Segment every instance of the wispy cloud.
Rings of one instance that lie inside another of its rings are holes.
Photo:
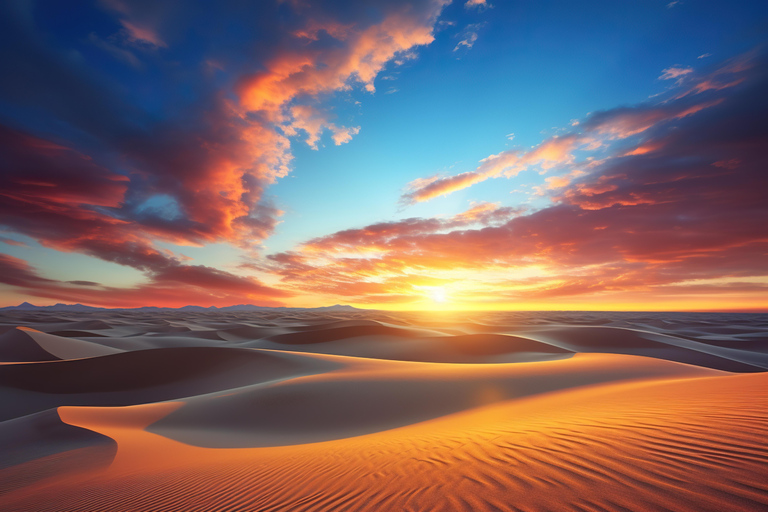
[[[583,120],[574,120],[569,124],[573,131],[547,139],[538,146],[528,151],[513,149],[484,158],[476,169],[451,176],[433,176],[427,179],[417,179],[407,185],[399,203],[406,206],[455,192],[491,178],[515,176],[528,169],[538,167],[543,171],[570,165],[575,163],[574,149],[589,151],[606,148],[616,141],[620,141],[642,134],[657,125],[691,116],[719,104],[724,98],[699,99],[698,94],[708,90],[721,90],[737,85],[746,78],[738,73],[745,71],[750,67],[744,63],[738,64],[732,62],[710,74],[692,79],[688,87],[674,97],[674,101],[641,104],[635,107],[622,107],[602,112],[595,112]],[[672,77],[690,76],[691,70],[664,70]],[[634,150],[624,150],[623,155],[638,154],[642,151],[648,152],[652,146],[645,145]],[[548,187],[542,187],[539,191],[545,191]]]
[[[768,113],[768,103],[765,96],[767,60],[753,56],[750,67],[737,59],[719,68],[716,76],[739,69],[740,86],[695,92],[660,103],[619,108],[591,115],[579,125],[584,132],[546,141],[529,152],[496,154],[481,171],[444,178],[433,176],[412,183],[412,192],[441,190],[482,179],[484,170],[492,176],[515,171],[523,159],[562,166],[562,173],[548,177],[544,190],[552,196],[553,204],[532,212],[509,210],[493,220],[485,220],[476,225],[465,223],[476,215],[492,214],[501,208],[483,203],[449,219],[410,219],[342,231],[308,241],[295,250],[269,256],[268,269],[282,277],[286,286],[345,297],[359,302],[409,302],[418,296],[419,275],[450,284],[454,300],[507,302],[560,299],[588,295],[592,298],[648,295],[672,297],[687,290],[706,295],[736,290],[756,299],[767,286],[750,280],[767,274],[764,257],[768,247],[768,213],[762,193],[768,185],[764,171],[764,149],[768,134],[734,128],[752,126]],[[616,145],[601,146],[602,159],[587,161],[573,160],[571,150],[602,131]],[[689,87],[710,79],[710,75],[695,78]]]
[[[100,38],[94,33],[89,34],[89,40],[96,46],[114,57],[114,58],[132,66],[138,69],[142,68],[142,63],[136,55],[128,49],[122,48],[114,44]]]
[[[452,51],[456,52],[462,49],[468,50],[472,48],[478,39],[478,31],[485,25],[484,21],[483,23],[477,23],[468,25],[464,30],[462,30],[458,36],[461,40],[456,45]]]
[[[660,80],[671,80],[669,79],[679,80],[680,78],[693,72],[693,68],[689,67],[675,66],[671,66],[671,67],[664,69],[662,73],[659,77]]]
[[[468,49],[472,48],[472,47],[477,40],[478,36],[476,32],[470,32],[465,38],[458,42],[453,51],[455,52],[464,47]]]
[[[156,31],[149,27],[141,26],[127,20],[120,20],[121,25],[123,26],[126,32],[128,41],[136,43],[146,44],[157,47],[167,47],[167,45],[159,36]]]
[[[20,22],[12,6],[0,6],[0,32],[9,65],[18,71],[3,80],[4,100],[14,103],[17,110],[41,112],[44,123],[15,123],[25,129],[0,127],[0,145],[10,170],[2,174],[2,224],[55,250],[78,252],[143,271],[157,297],[170,298],[172,283],[180,283],[178,289],[222,296],[271,300],[286,294],[221,270],[184,263],[183,259],[157,246],[157,241],[186,246],[222,242],[253,250],[272,233],[282,213],[264,193],[268,186],[291,172],[291,137],[299,134],[310,147],[319,148],[326,133],[337,146],[351,141],[361,127],[339,125],[325,103],[335,93],[357,87],[374,93],[376,78],[389,62],[415,58],[415,49],[433,41],[433,28],[445,2],[425,0],[406,5],[383,3],[376,9],[350,11],[330,3],[306,9],[298,3],[281,6],[282,24],[274,24],[273,5],[261,2],[238,7],[239,16],[233,20],[231,4],[181,4],[171,1],[140,3],[104,0],[99,4],[120,28],[116,34],[90,37],[91,43],[137,69],[119,72],[140,73],[145,56],[159,85],[150,103],[142,94],[117,85],[123,78],[80,55],[75,65],[70,49],[52,43],[34,23]],[[187,43],[195,37],[191,58],[181,59],[172,52]],[[57,293],[75,295],[72,283],[55,284]],[[142,291],[119,290],[124,299]],[[139,76],[129,76],[129,83],[142,82]]]
[[[473,8],[478,8],[487,7],[488,3],[484,0],[466,0],[465,4],[464,2],[464,7],[468,9]]]
[[[24,260],[0,253],[0,283],[13,287],[29,296],[66,302],[92,304],[108,307],[140,307],[149,305],[164,307],[179,307],[190,304],[223,306],[235,303],[248,303],[255,302],[266,305],[279,306],[284,304],[283,300],[291,296],[290,292],[269,287],[252,278],[237,276],[230,273],[204,266],[172,265],[149,275],[148,282],[131,287],[111,287],[88,281],[62,281],[44,277]]]

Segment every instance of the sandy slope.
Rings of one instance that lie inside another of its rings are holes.
[[[49,334],[31,328],[19,326],[0,335],[0,361],[8,362],[40,361],[74,359],[95,357],[123,352],[120,349],[93,343],[70,337],[66,337]]]
[[[147,432],[140,427],[178,409],[178,404],[140,406],[126,410],[82,408],[65,408],[59,411],[64,421],[99,432],[118,441],[118,454],[109,470],[51,480],[5,496],[6,510],[545,510],[761,510],[768,506],[768,483],[764,478],[768,456],[765,440],[768,405],[768,380],[763,374],[689,379],[655,379],[590,387],[489,406],[398,429],[331,442],[258,449],[206,449],[183,444]]]
[[[33,315],[6,318],[8,330],[0,337],[0,352],[34,356],[14,327],[22,323],[52,337],[36,345],[71,340],[78,350],[90,346],[127,351],[80,358],[30,359],[0,365],[0,397],[6,405],[0,427],[4,462],[0,462],[0,510],[28,511],[229,510],[468,510],[768,510],[768,373],[764,373],[768,319],[760,315],[544,314],[435,317],[373,313],[319,314],[292,312],[288,315],[117,315],[113,318]]]

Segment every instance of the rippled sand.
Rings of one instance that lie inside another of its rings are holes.
[[[377,312],[275,312],[255,313],[97,313],[7,312],[0,316],[0,453],[0,510],[28,511],[255,510],[487,511],[504,510],[767,510],[768,502],[768,315],[728,314],[550,313],[397,314]]]

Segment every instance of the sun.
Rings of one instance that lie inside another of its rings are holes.
[[[448,299],[445,289],[440,287],[435,287],[430,290],[430,295],[433,301],[434,302],[440,304],[446,303]]]

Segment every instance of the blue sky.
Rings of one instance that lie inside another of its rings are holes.
[[[575,264],[557,243],[513,260],[489,255],[493,270],[485,274],[447,248],[412,267],[410,257],[426,254],[417,241],[395,238],[350,245],[347,231],[389,223],[388,234],[401,229],[407,219],[437,220],[441,226],[418,234],[428,243],[440,236],[467,236],[526,223],[567,204],[579,192],[610,176],[609,167],[650,140],[662,140],[661,130],[683,130],[699,111],[727,108],[760,73],[733,69],[733,59],[746,58],[759,71],[768,27],[765,2],[499,2],[264,2],[251,5],[105,0],[93,2],[10,2],[5,5],[2,55],[8,71],[0,81],[0,123],[5,131],[2,186],[9,199],[2,248],[9,276],[1,286],[5,303],[77,301],[106,305],[173,304],[192,299],[204,305],[240,302],[307,305],[341,302],[386,307],[433,307],[427,287],[453,288],[454,307],[584,307],[584,302],[657,305],[670,303],[669,286],[690,286],[700,278],[746,289],[739,303],[753,308],[752,288],[763,285],[763,267],[739,276],[713,263],[710,271],[625,289],[628,248],[604,261]],[[653,121],[632,133],[608,136],[596,123],[601,116],[622,122],[626,109],[651,113]],[[570,278],[617,267],[600,290],[550,295]],[[467,174],[472,184],[408,202],[407,192],[437,187]],[[519,163],[474,179],[484,160],[500,154]],[[717,304],[719,291],[707,289],[701,297],[686,291],[689,304]],[[699,85],[726,72],[737,77],[719,89]],[[503,283],[528,291],[493,302]],[[534,151],[569,139],[560,152],[541,159]],[[337,286],[316,284],[319,269],[339,268],[325,277]],[[470,221],[458,219],[466,211],[497,213]],[[454,259],[461,276],[433,262]],[[607,206],[634,215],[627,199]],[[682,256],[653,271],[666,276]],[[22,270],[33,277],[23,282],[12,276]],[[80,179],[82,193],[65,190]],[[329,248],[325,241],[340,239],[344,244]],[[544,285],[528,290],[534,276]],[[682,115],[673,105],[696,110]],[[70,281],[92,281],[94,285],[71,285]],[[749,161],[739,154],[726,161]]]
[[[307,238],[349,227],[351,211],[357,224],[372,223],[382,219],[454,214],[466,208],[470,201],[492,200],[512,204],[529,199],[519,194],[509,195],[519,184],[486,182],[475,189],[402,210],[396,202],[402,188],[415,178],[438,173],[453,174],[474,169],[481,159],[513,146],[530,147],[590,112],[640,102],[670,86],[658,79],[663,69],[676,64],[703,68],[719,53],[721,58],[749,50],[765,37],[757,21],[766,11],[757,2],[736,4],[719,2],[678,4],[667,8],[668,2],[603,2],[497,2],[489,9],[465,9],[461,3],[448,6],[439,20],[456,24],[437,31],[435,42],[418,50],[418,57],[399,67],[391,63],[381,75],[395,80],[377,80],[376,94],[359,91],[340,95],[334,106],[339,114],[362,128],[351,144],[335,148],[328,139],[320,152],[296,143],[293,174],[270,189],[287,211],[281,227],[267,243],[270,248],[282,251]],[[473,47],[453,52],[470,24],[482,24]],[[529,172],[517,182],[538,184],[535,173]],[[342,209],[327,209],[328,200],[348,205]],[[372,182],[376,184],[378,195],[368,194]],[[333,175],[339,177],[331,188],[326,186]],[[697,59],[708,52],[713,56]]]

